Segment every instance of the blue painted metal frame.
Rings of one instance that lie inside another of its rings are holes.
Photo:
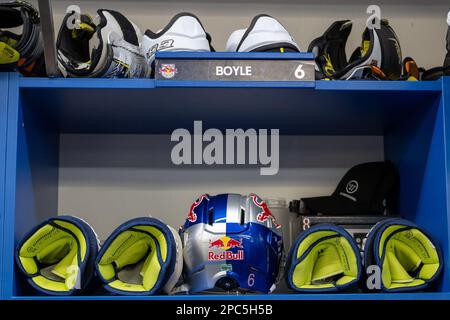
[[[353,81],[349,82],[327,81],[319,81],[316,88],[300,88],[284,87],[278,82],[277,86],[261,87],[240,87],[235,83],[226,87],[219,87],[218,81],[210,81],[203,85],[191,82],[184,83],[182,87],[158,88],[158,84],[148,79],[124,80],[96,79],[44,79],[20,78],[21,99],[28,104],[32,104],[51,115],[62,133],[132,133],[165,134],[181,127],[190,128],[194,120],[203,119],[205,128],[227,128],[232,120],[234,127],[247,128],[280,128],[282,134],[338,135],[383,135],[386,128],[396,125],[404,114],[435,97],[441,95],[442,81],[422,83],[408,82],[387,82]],[[35,99],[43,95],[47,99]]]
[[[187,95],[207,94],[213,92],[226,102],[210,112],[209,119],[225,114],[220,111],[231,101],[226,98],[231,93],[244,92],[232,85],[221,89],[206,89],[218,87],[217,83],[195,84],[184,83],[184,88],[158,88],[158,84],[151,80],[65,79],[42,79],[22,78],[15,74],[9,74],[9,80],[0,77],[0,83],[8,81],[7,100],[7,122],[3,127],[7,132],[5,182],[4,200],[0,204],[5,206],[3,251],[3,269],[0,273],[0,287],[3,298],[20,300],[29,299],[41,299],[60,300],[68,297],[35,297],[15,275],[14,261],[12,253],[19,237],[41,218],[38,211],[48,215],[57,213],[58,161],[58,133],[63,132],[88,132],[94,127],[85,124],[89,117],[94,117],[100,127],[100,131],[113,132],[127,113],[136,113],[124,128],[129,130],[144,113],[151,120],[155,113],[170,113],[173,117],[176,111],[184,116],[195,115],[204,105],[195,108],[195,99],[188,105],[181,104],[173,97],[176,92],[186,100]],[[299,99],[287,109],[307,119],[327,111],[331,120],[339,116],[370,121],[372,117],[386,127],[369,134],[383,134],[385,142],[385,156],[398,164],[402,175],[403,192],[400,198],[400,208],[406,217],[426,227],[442,244],[446,268],[437,292],[401,294],[294,294],[229,296],[215,295],[136,297],[106,296],[74,297],[69,299],[98,300],[181,300],[204,299],[218,300],[233,299],[340,300],[358,299],[363,300],[406,300],[415,299],[450,300],[450,236],[448,228],[450,224],[450,191],[448,187],[450,176],[450,145],[450,84],[450,78],[432,82],[419,82],[319,81],[314,89],[283,88],[280,83],[266,89],[253,89],[258,94],[268,92],[264,98],[272,97],[278,99],[285,95],[283,102]],[[261,105],[261,111],[255,115],[260,121],[249,124],[266,125],[265,118],[271,111],[269,102]],[[126,103],[133,104],[154,99],[154,104],[134,109]],[[330,125],[332,134],[342,134],[346,132],[344,127]],[[244,94],[247,105],[251,109],[252,94]],[[292,115],[287,115],[278,119],[282,123],[287,123]],[[166,131],[171,129],[169,123],[162,123],[160,129]],[[226,117],[223,122],[217,123],[219,128],[226,126],[229,121]],[[82,116],[68,121],[77,110]],[[0,131],[2,117],[6,112],[3,107],[0,111]],[[113,121],[113,127],[102,126],[104,122]],[[362,127],[357,127],[352,134],[364,132]],[[5,90],[0,88],[0,99],[5,98]],[[304,133],[317,134],[311,127]],[[229,106],[227,111],[239,110]],[[107,105],[96,108],[102,102]],[[293,133],[303,132],[297,128]],[[62,112],[54,118],[55,112]],[[137,125],[137,132],[143,129]],[[157,105],[165,107],[158,110]],[[2,144],[0,135],[0,152]]]
[[[59,133],[53,122],[43,113],[32,105],[24,103],[20,93],[20,76],[11,72],[9,81],[8,117],[7,132],[8,139],[7,143],[6,158],[5,226],[10,226],[5,229],[4,251],[11,253],[3,256],[3,287],[4,297],[11,298],[16,295],[24,295],[30,292],[28,287],[24,285],[23,279],[15,276],[16,272],[13,254],[19,238],[40,221],[47,215],[57,215],[59,142]],[[36,99],[43,98],[37,96]]]
[[[428,104],[405,115],[403,121],[385,135],[385,157],[395,162],[400,171],[401,181],[399,203],[399,210],[407,219],[411,220],[425,228],[441,245],[443,252],[444,265],[450,266],[450,254],[448,238],[449,234],[448,228],[449,224],[448,215],[449,210],[447,200],[447,178],[445,174],[447,166],[446,161],[445,113],[443,97],[439,96],[434,99],[430,100]],[[442,279],[437,289],[442,291],[450,292],[450,278],[448,272],[443,272]]]
[[[2,279],[2,290],[4,299],[10,299],[13,294],[14,280],[14,257],[13,250],[15,238],[15,216],[16,186],[16,180],[17,152],[17,135],[18,127],[17,115],[19,103],[19,95],[18,80],[19,76],[17,74],[9,73],[8,98],[8,102],[7,107],[8,111],[7,126],[7,136],[8,138],[6,146],[6,164],[5,187],[5,199],[4,203],[5,207],[4,230],[4,241],[3,248],[4,252],[9,252],[9,254],[4,254],[3,259],[3,271],[0,275]]]
[[[18,82],[19,88],[61,88],[68,89],[72,88],[85,89],[106,89],[110,88],[119,89],[151,89],[155,88],[155,80],[151,79],[96,79],[70,78],[72,79],[64,78],[31,78],[19,77]]]
[[[5,185],[6,163],[6,152],[7,130],[7,114],[8,96],[9,74],[5,73],[0,73],[0,253],[0,275],[4,273],[3,272],[3,257],[5,252],[3,247],[4,239],[4,231],[5,227],[4,223],[5,211]],[[3,282],[1,276],[0,277],[0,301],[3,297]]]
[[[446,194],[447,208],[448,208],[446,217],[447,219],[447,238],[443,240],[446,241],[446,248],[447,254],[450,250],[450,77],[444,77],[442,84],[442,97],[441,102],[443,107],[444,127],[444,131],[445,139],[444,137],[445,159],[445,177],[446,181],[445,190]],[[450,267],[450,257],[447,257],[446,264]],[[449,278],[450,276],[448,267],[445,272]],[[447,281],[450,282],[447,277]]]
[[[71,89],[106,89],[110,88],[119,89],[153,89],[158,87],[156,81],[152,79],[83,79],[77,78],[73,79],[55,78],[29,78],[19,77],[19,84],[20,88],[36,88],[34,89],[44,88],[48,89],[52,88]],[[327,91],[365,91],[369,92],[378,91],[390,91],[394,92],[398,91],[413,92],[432,92],[441,93],[445,77],[435,81],[419,82],[397,81],[350,81],[316,81],[315,89]],[[190,87],[211,88],[216,86],[219,87],[224,87],[217,81],[202,81],[202,84],[194,83],[185,83],[185,86]],[[276,88],[282,88],[287,82],[267,82],[267,87]],[[223,82],[235,88],[231,81]]]
[[[344,300],[450,300],[450,293],[431,292],[427,293],[342,293],[320,294],[274,294],[262,295],[252,294],[230,295],[183,295],[161,296],[80,296],[69,297],[59,296],[54,297],[38,296],[31,296],[13,297],[13,300],[90,300],[149,300],[153,300],[157,301],[164,300],[186,301],[199,300],[213,300],[217,301],[234,300],[250,301],[255,300],[309,300],[335,300],[339,301]]]

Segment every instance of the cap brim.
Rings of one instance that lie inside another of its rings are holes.
[[[347,199],[343,197],[329,196],[320,197],[306,198],[301,199],[304,203],[307,209],[313,213],[319,213],[329,215],[337,215],[360,214],[373,214],[373,212],[368,212],[360,208],[353,200]]]

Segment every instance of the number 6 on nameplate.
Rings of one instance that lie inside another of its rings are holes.
[[[306,74],[304,70],[303,69],[303,64],[299,64],[295,71],[295,74],[294,74],[296,78],[300,80],[304,79],[304,78]]]

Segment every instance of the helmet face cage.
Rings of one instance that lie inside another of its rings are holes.
[[[268,293],[273,290],[276,282],[283,250],[281,227],[271,213],[264,201],[256,195],[243,196],[235,194],[224,194],[216,196],[202,195],[191,206],[185,223],[181,230],[181,237],[184,244],[185,276],[190,292],[199,292],[209,290],[244,291]]]

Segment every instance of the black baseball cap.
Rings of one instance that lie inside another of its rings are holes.
[[[399,188],[399,174],[395,165],[388,160],[383,162],[373,162],[360,164],[353,167],[346,173],[331,196],[326,196],[301,199],[305,208],[308,213],[330,215],[383,215],[391,213],[394,211],[397,204]]]

